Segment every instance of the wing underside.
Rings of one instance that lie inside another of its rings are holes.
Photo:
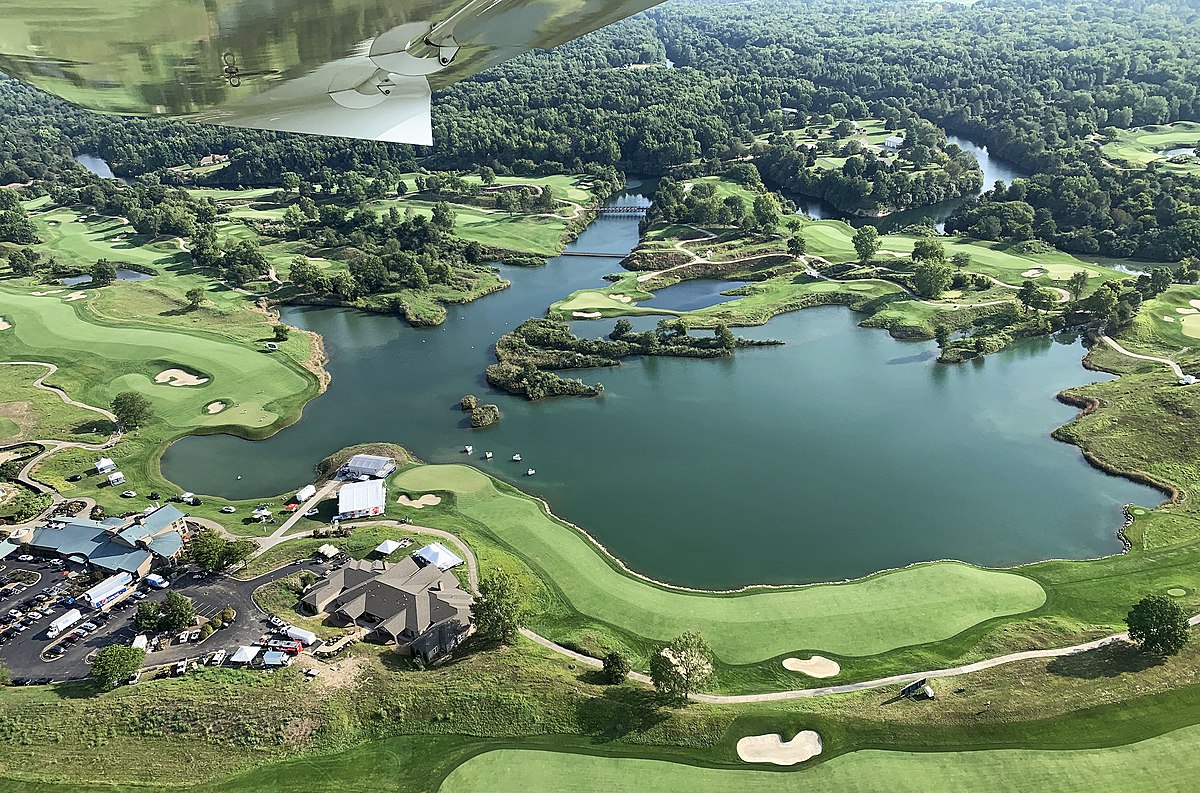
[[[183,119],[219,124],[421,144],[431,144],[430,92],[532,49],[552,47],[656,4],[657,0],[328,0],[6,0],[0,12],[0,70],[87,108],[108,113]]]

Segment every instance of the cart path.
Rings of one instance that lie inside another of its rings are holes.
[[[1170,368],[1176,377],[1183,378],[1184,374],[1179,364],[1172,360],[1166,358],[1133,353],[1126,349],[1116,341],[1107,335],[1101,335],[1100,337],[1106,344],[1117,352],[1128,357],[1135,359],[1149,361],[1164,364]]]
[[[71,398],[62,390],[54,386],[46,385],[43,380],[53,375],[58,371],[58,366],[47,362],[29,361],[0,361],[0,365],[21,366],[37,366],[44,367],[48,370],[33,381],[34,387],[56,394],[65,403],[86,410],[98,413],[114,423],[118,423],[117,416],[108,410],[77,401]]]

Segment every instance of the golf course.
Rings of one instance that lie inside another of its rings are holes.
[[[1194,175],[1200,172],[1200,157],[1197,153],[1200,142],[1200,123],[1192,121],[1180,121],[1172,124],[1148,126],[1130,130],[1118,130],[1114,138],[1101,146],[1101,151],[1106,158],[1125,167],[1145,168],[1151,165],[1171,173],[1182,175]]]

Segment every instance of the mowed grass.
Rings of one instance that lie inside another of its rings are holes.
[[[105,258],[115,263],[127,263],[149,267],[160,267],[186,258],[172,241],[151,242],[149,238],[136,233],[131,226],[116,218],[89,215],[88,221],[80,221],[81,213],[78,209],[63,207],[35,214],[31,218],[43,242],[33,247],[46,255],[55,257],[61,262],[87,268],[98,259]]]
[[[507,213],[460,204],[451,204],[455,215],[454,233],[460,238],[489,246],[544,256],[557,255],[562,249],[567,229],[566,220],[533,216],[519,213],[511,216]],[[393,206],[401,212],[411,209],[418,214],[430,218],[434,203],[411,198],[378,200],[368,204],[371,209],[382,214]]]
[[[1063,252],[1023,253],[1010,244],[988,242],[964,237],[940,237],[948,258],[963,251],[972,257],[971,271],[987,274],[1012,285],[1018,285],[1028,279],[1047,284],[1066,281],[1074,272],[1081,270],[1089,273],[1089,284],[1084,293],[1092,291],[1105,281],[1127,278],[1126,274],[1092,263],[1088,263]],[[856,230],[841,220],[803,221],[800,233],[808,243],[807,252],[835,262],[849,262],[857,259],[852,240]],[[885,263],[890,259],[908,258],[920,237],[901,234],[881,235],[880,246],[876,259]],[[1045,274],[1028,276],[1022,273],[1040,269]]]
[[[760,791],[944,791],[948,793],[988,789],[1037,791],[1086,792],[1109,789],[1116,783],[1122,791],[1157,793],[1172,790],[1188,790],[1200,767],[1200,755],[1194,750],[1200,741],[1200,726],[1193,726],[1135,743],[1111,748],[1074,750],[993,750],[958,752],[904,752],[864,749],[811,767],[790,771],[763,771],[761,765],[742,770],[707,768],[657,760],[607,757],[579,753],[513,749],[501,749],[478,755],[455,769],[443,782],[440,793],[522,793],[529,790],[554,790],[569,793],[604,793],[627,790],[657,792],[735,789],[749,793]]]
[[[1194,152],[1190,160],[1180,163],[1174,163],[1165,155],[1166,151],[1184,148],[1196,148],[1200,138],[1200,123],[1189,121],[1182,121],[1162,126],[1150,126],[1134,130],[1121,130],[1114,140],[1102,145],[1101,150],[1105,157],[1116,162],[1135,167],[1145,167],[1157,161],[1161,169],[1180,174],[1200,174],[1200,159]]]
[[[722,661],[732,664],[754,663],[792,651],[813,650],[845,656],[864,656],[945,639],[989,619],[1034,610],[1045,602],[1046,594],[1036,582],[1019,575],[984,570],[956,563],[937,563],[881,574],[854,583],[791,588],[730,595],[681,591],[657,586],[622,572],[581,534],[548,516],[537,501],[512,491],[497,489],[495,481],[473,468],[459,465],[428,465],[408,469],[395,476],[394,489],[413,493],[448,492],[455,496],[457,510],[482,524],[558,588],[576,611],[654,641],[665,641],[689,629],[703,632]]]

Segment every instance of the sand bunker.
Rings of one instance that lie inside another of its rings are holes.
[[[1021,273],[1021,276],[1025,278],[1033,278],[1045,275],[1047,271],[1041,268],[1031,268]]]
[[[788,766],[803,762],[820,754],[823,748],[819,734],[810,730],[800,731],[791,741],[783,741],[781,734],[771,734],[745,737],[739,740],[736,747],[739,758],[746,763],[770,763],[782,766]]]
[[[1190,306],[1195,309],[1200,310],[1200,300],[1193,299],[1188,302]]]
[[[1174,597],[1181,597],[1187,594],[1185,589],[1179,588],[1172,588],[1167,590],[1167,594]]]
[[[13,326],[7,321],[6,321],[4,317],[0,316],[0,331],[9,329]]]
[[[73,301],[83,299],[87,296],[85,292],[79,291],[75,291],[68,295],[63,299],[66,301]]]
[[[57,289],[55,290],[43,291],[39,291],[31,292],[31,295],[36,296],[46,296],[60,293],[66,291],[62,289]]]
[[[207,405],[205,409],[208,414],[217,414],[226,408],[226,403],[218,400]]]
[[[1200,313],[1200,310],[1193,308],[1176,308],[1177,313],[1186,315],[1191,314],[1195,314]]]
[[[180,369],[169,369],[161,372],[153,378],[157,384],[168,384],[172,386],[197,386],[208,382],[208,378],[197,376]]]
[[[399,504],[417,509],[421,509],[427,506],[433,506],[441,503],[441,498],[433,494],[426,494],[420,496],[414,500],[405,495],[401,495],[398,499]]]
[[[593,312],[577,311],[573,311],[571,315],[575,318],[584,319],[597,319],[602,317],[602,313],[594,311]]]
[[[1162,319],[1167,322],[1174,322],[1175,320],[1173,317],[1164,315]]]
[[[840,665],[835,661],[818,655],[815,655],[808,659],[801,659],[792,657],[785,659],[782,663],[783,667],[789,671],[799,672],[815,678],[827,678],[836,676],[840,671]]]
[[[631,303],[633,299],[629,296],[622,294],[611,294],[607,297],[616,301],[624,303]]]

